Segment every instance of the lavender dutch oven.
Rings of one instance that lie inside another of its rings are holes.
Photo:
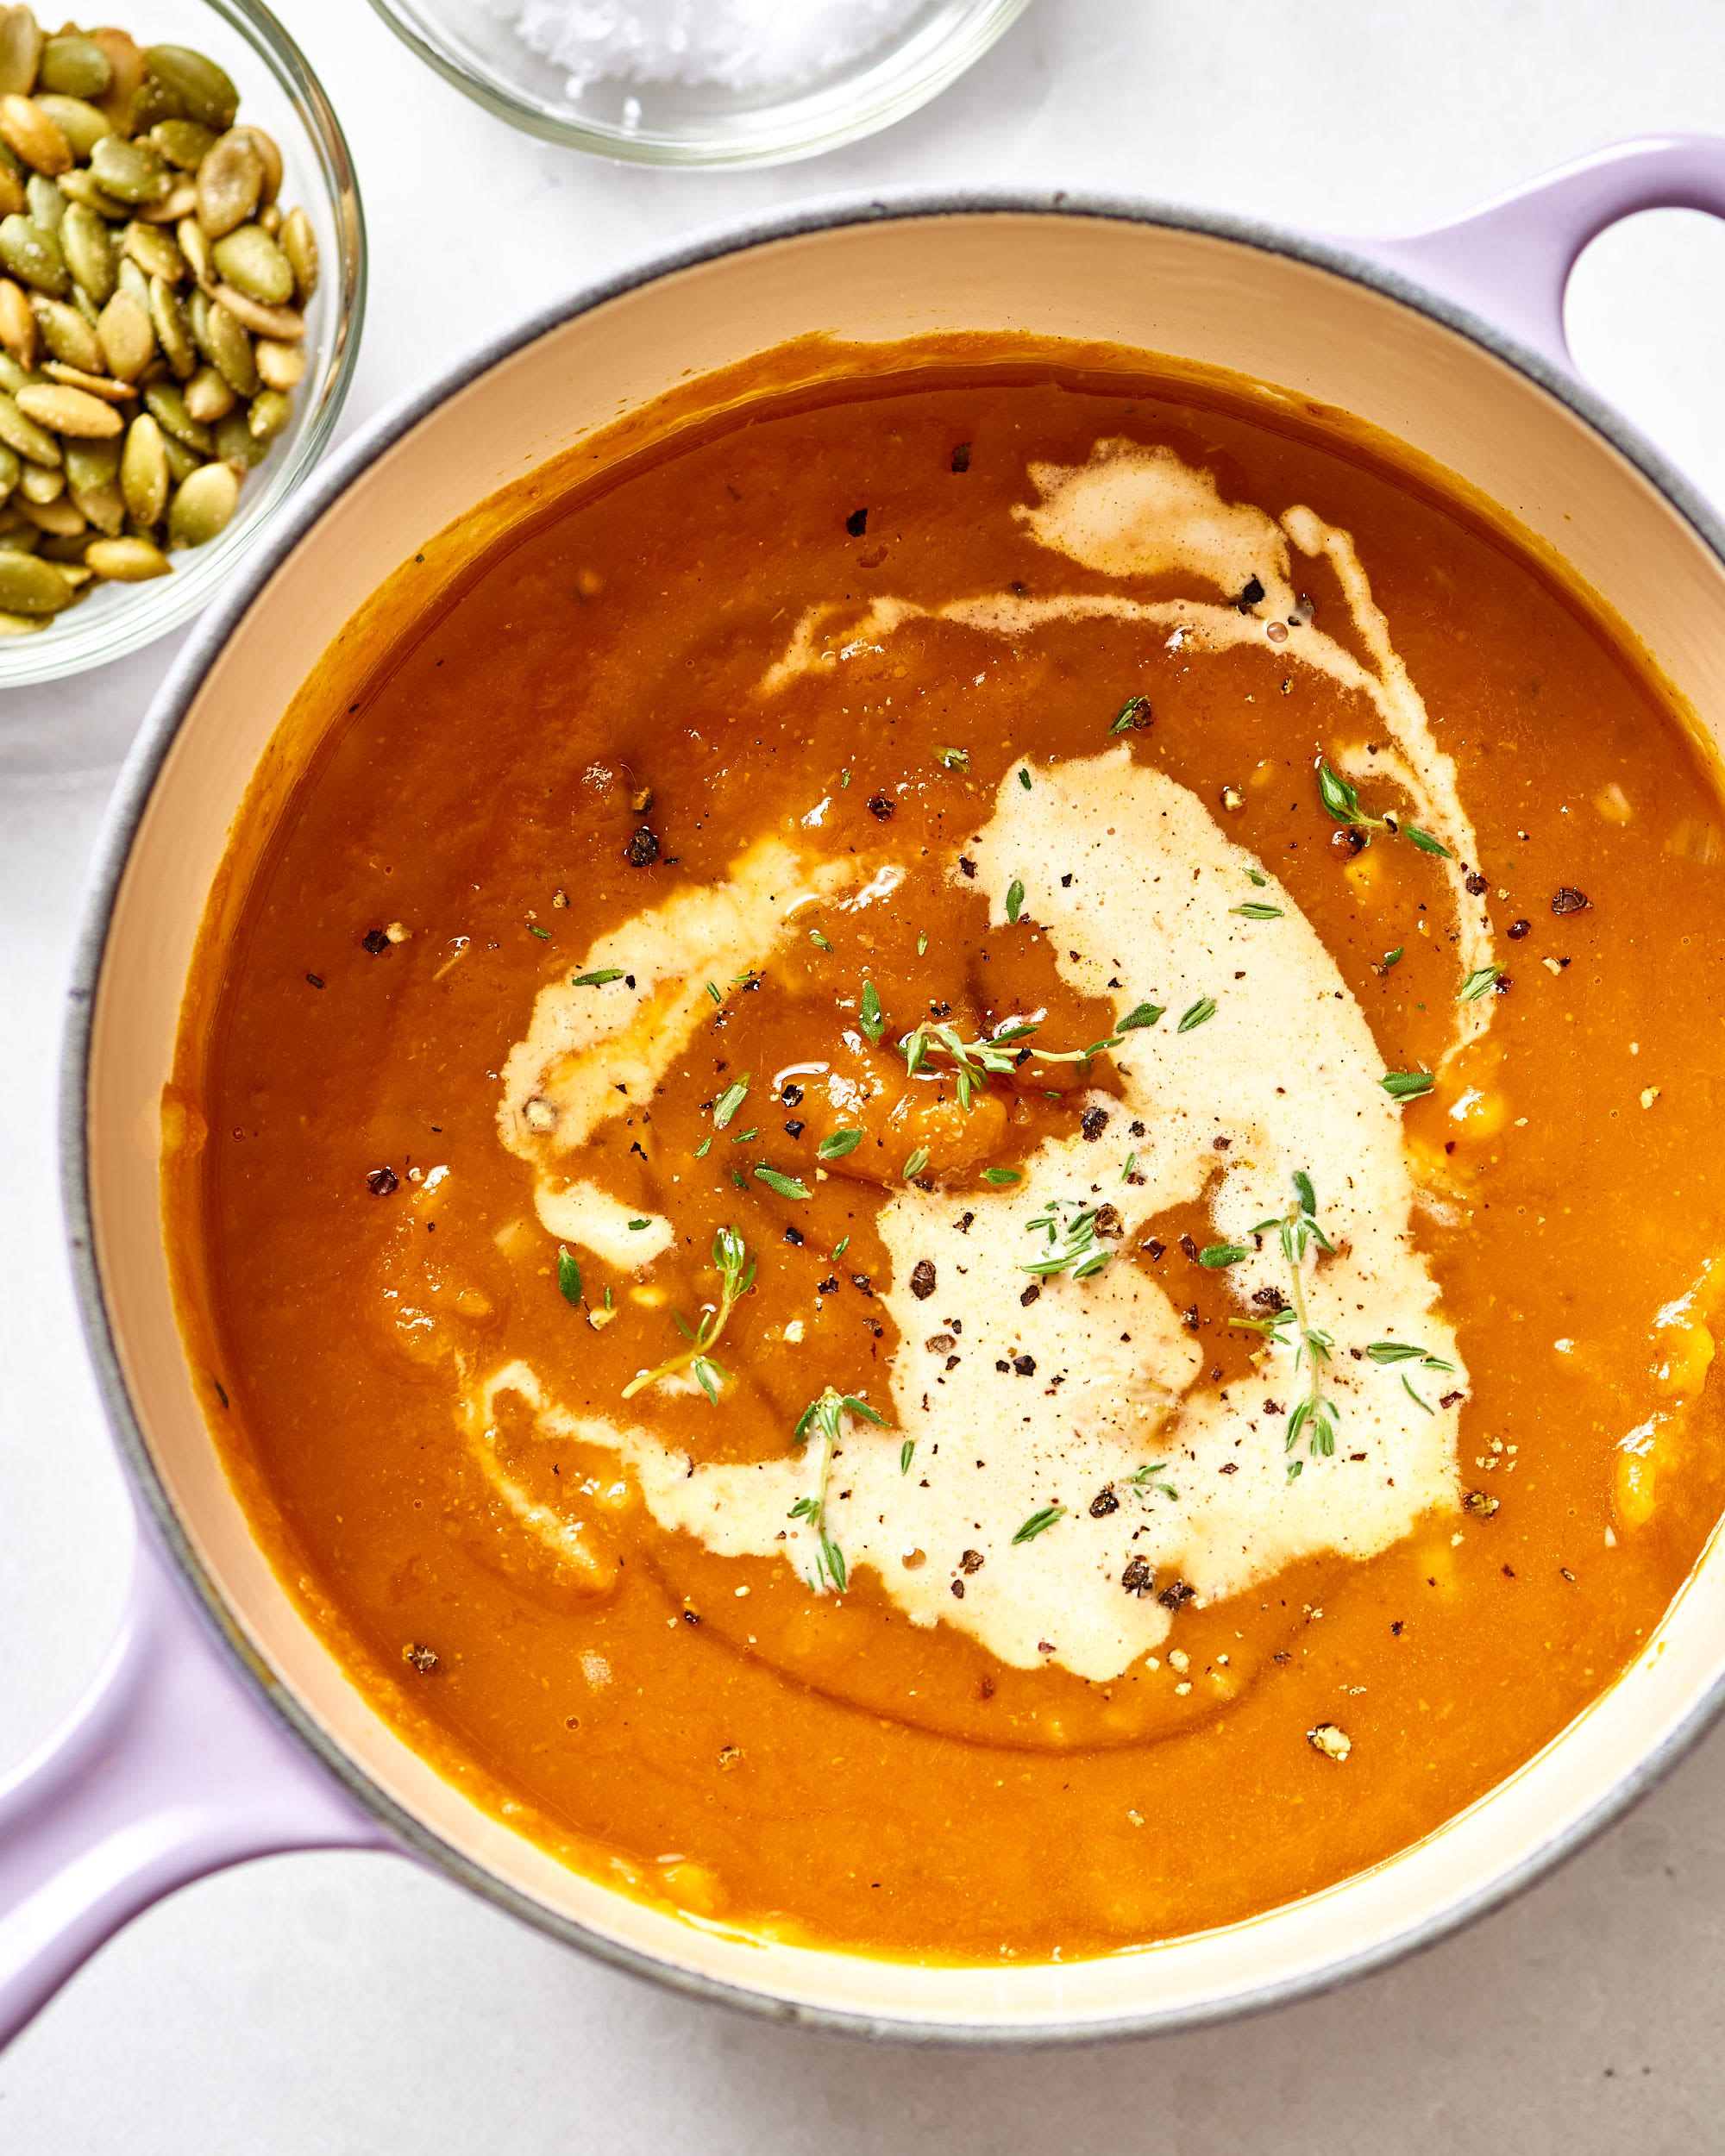
[[[1725,1551],[1712,1547],[1645,1651],[1613,1688],[1522,1771],[1413,1850],[1327,1892],[1216,1933],[1075,1966],[927,1970],[735,1938],[574,1877],[435,1775],[373,1711],[315,1635],[252,1541],[196,1406],[172,1313],[159,1223],[155,1132],[191,938],[242,790],[296,688],[359,603],[425,537],[549,456],[687,378],[815,329],[869,341],[938,329],[1016,330],[1121,343],[1233,370],[1361,416],[1463,477],[1556,548],[1642,640],[1711,733],[1725,739],[1725,530],[1671,470],[1574,379],[1561,327],[1564,286],[1580,248],[1612,222],[1651,206],[1725,212],[1725,141],[1690,139],[1632,143],[1568,167],[1455,223],[1398,241],[1338,243],[1134,201],[1024,195],[897,199],[812,210],[694,245],[580,295],[485,350],[380,420],[328,467],[196,634],[146,723],[101,847],[72,992],[65,1068],[65,1188],[73,1263],[90,1343],[138,1503],[138,1548],[129,1614],[104,1670],[71,1723],[0,1790],[0,2038],[11,2034],[121,1924],[181,1883],[251,1856],[308,1847],[367,1847],[417,1855],[567,1942],[696,1995],[856,2034],[976,2041],[1076,2040],[1163,2030],[1292,1998],[1382,1965],[1490,1908],[1549,1868],[1650,1786],[1725,1702]]]

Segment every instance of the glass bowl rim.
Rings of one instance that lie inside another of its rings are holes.
[[[894,124],[936,97],[982,57],[1023,13],[1030,0],[970,0],[935,46],[895,70],[903,48],[890,46],[871,66],[866,54],[850,79],[817,91],[798,92],[748,115],[746,125],[718,119],[706,137],[626,130],[612,123],[563,116],[474,67],[443,39],[417,0],[370,0],[374,11],[408,47],[446,80],[496,117],[544,141],[620,161],[687,169],[744,169],[794,161],[839,147]]]

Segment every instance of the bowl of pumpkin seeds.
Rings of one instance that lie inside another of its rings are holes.
[[[273,16],[249,0],[136,0],[137,17],[122,27],[44,24],[28,5],[0,5],[0,684],[49,679],[102,663],[167,632],[202,608],[330,442],[356,357],[365,286],[364,222],[341,127],[304,58]]]

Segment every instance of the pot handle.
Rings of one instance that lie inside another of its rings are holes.
[[[1577,258],[1593,238],[1622,218],[1652,208],[1690,208],[1725,218],[1725,139],[1690,135],[1643,139],[1611,146],[1540,177],[1455,220],[1409,235],[1353,241],[1361,252],[1486,317],[1571,375],[1576,371],[1564,331],[1564,294]]]
[[[57,1733],[0,1788],[0,2047],[6,2044],[91,1954],[126,1922],[179,1886],[248,1858],[300,1848],[397,1846],[252,1695],[158,1551],[148,1529],[141,1527],[126,1614],[103,1667],[85,1699]]]

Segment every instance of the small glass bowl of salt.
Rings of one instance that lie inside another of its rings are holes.
[[[413,50],[462,91],[499,116],[540,137],[614,159],[660,165],[706,167],[762,166],[814,155],[890,125],[931,99],[979,58],[1014,21],[1028,0],[372,0],[377,11]]]

